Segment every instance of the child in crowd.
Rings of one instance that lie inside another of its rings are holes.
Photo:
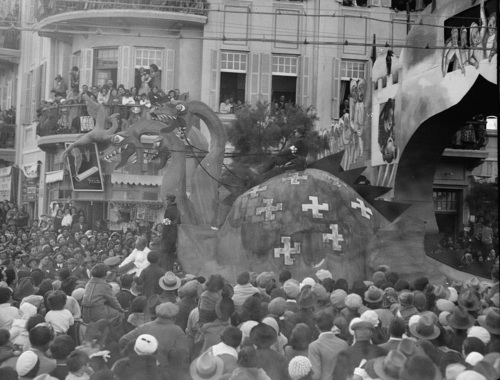
[[[4,328],[0,328],[0,364],[6,360],[14,356],[19,356],[21,353],[21,351],[17,350],[15,346],[11,343],[9,342],[10,338],[10,334],[8,330]]]
[[[68,356],[67,361],[67,365],[69,373],[64,380],[89,380],[90,378],[89,372],[91,372],[89,365],[89,356],[84,352],[77,350],[75,350]]]
[[[206,285],[206,290],[202,293],[200,297],[200,301],[199,324],[202,325],[206,323],[214,321],[217,317],[215,309],[218,300],[222,297],[221,294],[224,284],[224,280],[222,276],[218,274],[213,274],[208,278]]]
[[[65,309],[67,299],[67,295],[63,291],[57,290],[51,293],[48,297],[48,303],[51,310],[47,313],[45,317],[45,321],[50,324],[53,328],[56,334],[66,334],[70,327],[74,324],[74,320],[73,316],[69,310]]]

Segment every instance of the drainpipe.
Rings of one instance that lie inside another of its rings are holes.
[[[311,104],[315,105],[318,109],[317,99],[318,77],[319,53],[319,45],[314,43],[313,47],[312,72],[311,91]],[[319,41],[320,31],[320,27],[321,17],[315,17],[314,31],[313,41]],[[321,0],[316,0],[315,4],[314,13],[318,16],[321,8],[320,3]],[[309,106],[306,103],[305,107]],[[306,47],[307,50],[307,44]]]

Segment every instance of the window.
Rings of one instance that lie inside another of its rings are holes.
[[[282,110],[285,106],[285,104],[295,104],[296,100],[298,68],[298,56],[274,55],[272,57],[272,99],[276,111]]]
[[[247,67],[247,54],[245,53],[221,52],[221,71],[226,72],[237,72],[246,73]]]
[[[434,190],[433,195],[434,207],[435,211],[443,211],[454,212],[458,211],[458,204],[457,193],[456,191],[442,190]]]
[[[94,76],[93,74],[94,81],[93,85],[101,86],[106,83],[111,79],[116,87],[117,83],[118,55],[118,48],[106,48],[104,49],[96,49],[94,53]]]
[[[288,56],[274,55],[272,61],[272,75],[291,76],[298,76],[298,57],[294,56]]]
[[[233,105],[237,106],[238,102],[244,103],[245,101],[246,79],[248,54],[244,52],[227,52],[221,52],[221,60],[220,69],[221,73],[220,78],[220,101],[223,102],[227,99],[233,99]]]
[[[344,81],[344,79],[348,80],[351,78],[365,78],[365,62],[359,61],[347,61],[343,60],[341,66],[341,76]]]
[[[139,48],[135,50],[135,68],[142,68],[140,67],[148,68],[152,64],[156,64],[160,70],[162,67],[162,49],[145,49]]]
[[[162,49],[144,48],[135,48],[135,87],[139,89],[138,93],[147,93],[152,86],[156,85],[161,89],[162,59]],[[152,80],[147,83],[143,83],[141,74],[139,70],[142,68],[144,68],[147,74],[151,75],[150,65],[156,65],[159,71],[152,75]]]

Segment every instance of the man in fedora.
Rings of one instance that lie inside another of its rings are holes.
[[[181,222],[180,218],[180,214],[177,208],[176,200],[176,196],[172,194],[167,194],[165,199],[166,207],[164,215],[163,226],[161,240],[161,266],[169,271],[173,270],[177,251],[177,234],[178,226]]]
[[[463,342],[467,337],[467,330],[475,324],[475,318],[468,313],[467,309],[460,305],[455,307],[452,311],[446,318],[449,327],[451,327],[453,331],[448,347],[461,353]]]
[[[317,302],[317,296],[312,290],[311,286],[304,286],[301,291],[297,299],[297,303],[299,307],[299,311],[296,312],[285,320],[293,327],[299,323],[304,323],[308,325],[311,332],[310,341],[313,341],[317,339],[320,333],[317,331],[313,312]]]
[[[167,271],[164,276],[160,278],[158,282],[160,287],[164,291],[160,295],[161,302],[166,302],[168,301],[173,303],[177,303],[177,290],[181,287],[181,282],[180,278],[176,276],[172,271]]]
[[[140,326],[123,336],[119,341],[119,346],[122,351],[129,342],[134,340],[143,334],[148,334],[154,337],[158,341],[157,352],[157,358],[161,370],[167,372],[175,379],[174,374],[183,369],[187,369],[189,362],[189,350],[187,337],[180,327],[175,324],[175,318],[179,310],[178,306],[170,302],[165,302],[155,307],[156,319]],[[171,359],[175,357],[175,361]]]
[[[487,346],[487,352],[500,352],[500,309],[496,307],[491,307],[484,310],[483,314],[478,317],[478,321],[479,325],[485,328],[489,332],[491,337],[489,342]]]
[[[191,363],[190,370],[190,375],[193,380],[219,380],[224,371],[224,364],[223,360],[219,357],[213,355],[212,350],[208,350],[201,355]]]
[[[346,380],[351,378],[354,372],[354,370],[360,363],[364,359],[368,360],[387,355],[388,351],[378,346],[371,343],[371,338],[374,327],[372,323],[364,321],[359,318],[354,318],[350,324],[349,329],[354,337],[354,344],[348,348],[339,353],[332,378],[336,380]]]
[[[257,367],[262,368],[271,379],[281,379],[285,380],[289,378],[287,364],[285,356],[282,355],[270,348],[277,341],[277,335],[275,330],[270,326],[263,323],[259,323],[250,330],[250,340],[257,349],[256,351]]]

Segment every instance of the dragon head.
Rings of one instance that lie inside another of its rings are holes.
[[[150,163],[159,158],[159,165],[161,169],[166,163],[170,155],[170,152],[164,143],[164,139],[160,134],[161,130],[164,129],[164,124],[156,121],[149,120],[142,121],[133,125],[126,130],[115,134],[111,139],[111,146],[102,153],[102,159],[110,163],[114,158],[120,155],[120,160],[115,169],[119,169],[129,163],[135,163],[138,159],[138,155],[142,153],[142,158],[145,162]]]
[[[167,133],[173,131],[177,128],[181,129],[189,125],[188,120],[189,116],[190,116],[187,102],[174,100],[167,103],[156,106],[151,109],[150,113],[152,120],[162,123],[168,127],[162,130]]]

